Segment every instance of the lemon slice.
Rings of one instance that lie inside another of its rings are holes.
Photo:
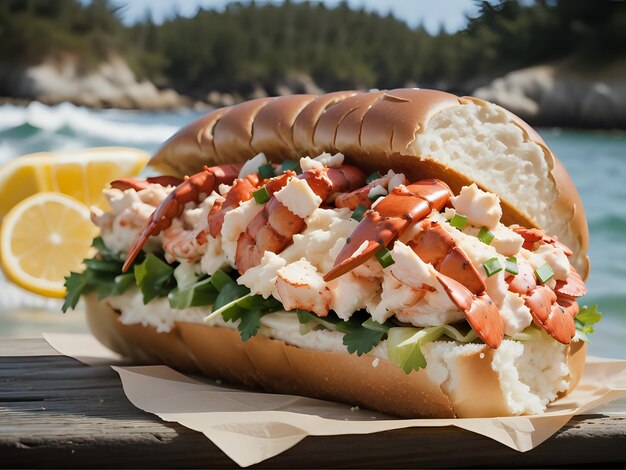
[[[35,193],[49,191],[67,194],[89,206],[93,204],[105,207],[101,190],[113,180],[124,177],[132,177],[138,174],[148,161],[149,155],[142,150],[120,147],[101,147],[61,153],[38,153],[16,158],[0,168],[0,220],[18,202]]]
[[[72,271],[80,271],[83,259],[95,255],[94,250],[91,246],[92,239],[97,235],[97,228],[90,222],[90,210],[79,201],[65,195],[57,193],[42,192],[29,197],[14,206],[4,218],[0,232],[0,259],[2,267],[8,278],[18,285],[28,290],[44,296],[61,298],[65,295],[64,278]]]

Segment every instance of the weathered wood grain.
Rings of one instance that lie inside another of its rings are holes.
[[[118,375],[108,367],[87,367],[69,358],[60,356],[42,340],[24,340],[2,339],[0,343],[0,467],[40,467],[74,468],[84,467],[167,468],[177,467],[192,468],[232,467],[237,466],[202,435],[176,424],[166,423],[151,415],[137,409],[125,398]],[[412,467],[484,467],[579,466],[589,464],[595,466],[618,466],[626,461],[626,400],[621,400],[592,415],[576,417],[552,438],[529,453],[519,453],[484,437],[455,428],[424,428],[393,431],[363,436],[309,437],[292,449],[263,463],[259,467],[344,467],[348,468],[365,467],[407,468]]]

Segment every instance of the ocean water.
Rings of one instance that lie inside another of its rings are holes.
[[[626,134],[622,133],[540,129],[540,133],[568,170],[581,195],[589,223],[591,243],[589,253],[593,265],[588,283],[589,293],[581,303],[598,304],[604,316],[591,338],[590,351],[595,355],[626,358],[626,216]],[[152,153],[166,139],[183,126],[201,115],[199,111],[152,112],[113,110],[92,110],[67,104],[49,107],[36,102],[26,107],[7,105],[0,106],[0,164],[28,153],[53,150],[58,151],[96,146],[120,145],[140,148]],[[43,298],[27,293],[0,277],[0,336],[37,336],[40,331],[85,331],[81,313],[60,314],[60,302]]]

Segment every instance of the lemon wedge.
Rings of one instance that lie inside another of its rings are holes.
[[[124,177],[132,177],[138,174],[149,159],[149,155],[142,150],[120,147],[101,147],[67,152],[31,154],[14,159],[0,168],[0,221],[11,208],[24,199],[36,193],[49,191],[67,194],[89,206],[94,204],[105,208],[102,189],[113,180]]]
[[[98,231],[90,220],[90,211],[83,203],[63,194],[46,192],[41,192],[27,198],[15,205],[4,217],[0,231],[0,259],[2,267],[8,278],[18,285],[30,291],[49,297],[61,298],[65,295],[64,278],[72,271],[82,271],[82,260],[95,254],[91,244]]]

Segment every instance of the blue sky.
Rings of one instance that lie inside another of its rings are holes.
[[[390,11],[398,18],[403,20],[414,27],[422,21],[429,32],[436,33],[442,23],[448,32],[456,31],[465,25],[465,14],[477,14],[477,9],[473,0],[347,0],[354,9],[364,6],[367,10],[376,11],[382,14],[386,14]],[[123,5],[121,12],[125,23],[129,24],[144,17],[147,11],[151,11],[155,21],[159,22],[172,15],[175,10],[186,16],[193,15],[199,6],[206,8],[221,9],[228,1],[222,0],[113,0],[114,4]],[[324,0],[323,3],[333,7],[338,4],[340,0]],[[271,3],[281,3],[281,1],[272,0]]]

